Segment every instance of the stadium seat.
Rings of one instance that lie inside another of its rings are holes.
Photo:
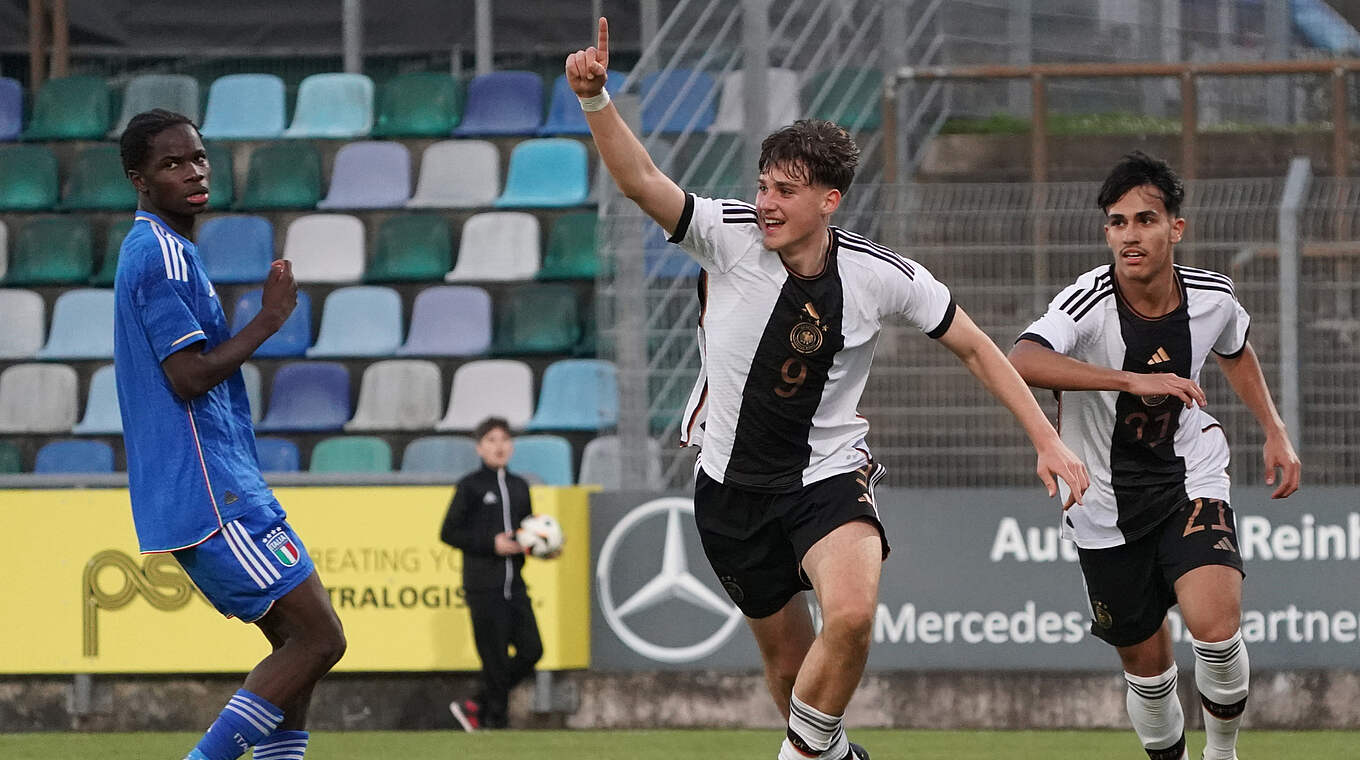
[[[68,439],[48,442],[38,450],[35,461],[34,474],[95,474],[112,473],[114,469],[114,453],[112,447],[106,442],[94,440]]]
[[[304,290],[297,292],[297,305],[281,328],[264,342],[252,355],[258,358],[300,357],[304,355],[311,342],[311,311],[310,298]],[[234,306],[231,327],[232,335],[241,331],[261,309],[262,289],[255,289],[241,295]]]
[[[205,147],[211,169],[209,185],[208,209],[221,210],[231,208],[235,201],[234,174],[234,162],[231,149],[223,144],[208,142]]]
[[[117,265],[122,243],[133,224],[133,219],[121,218],[113,221],[109,224],[105,238],[104,253],[97,272],[90,280],[91,286],[112,288],[115,283]]]
[[[674,69],[669,72],[659,71],[645,75],[640,86],[642,105],[642,128],[645,133],[660,132],[678,133],[688,131],[702,132],[708,130],[714,120],[716,111],[714,92],[715,82],[706,72],[686,69]]]
[[[6,440],[0,440],[0,474],[17,474],[22,472],[22,454],[19,448],[14,444]]]
[[[458,256],[454,268],[444,278],[450,282],[476,280],[515,280],[532,279],[539,269],[540,259],[540,231],[537,217],[525,212],[489,212],[473,215],[463,226]]]
[[[726,197],[742,199],[753,197],[758,173],[756,166],[747,167],[743,163],[744,134],[721,133],[690,140],[676,152],[675,163],[680,168],[674,175],[678,183],[687,190],[715,197]]]
[[[305,142],[268,144],[255,148],[250,157],[245,188],[236,208],[247,210],[284,209],[314,209],[319,200],[321,192],[321,160],[316,148]]]
[[[260,467],[262,472],[297,472],[300,468],[300,454],[297,444],[290,440],[285,438],[265,436],[256,438],[256,449]]]
[[[368,282],[416,282],[441,280],[452,266],[452,245],[448,222],[444,217],[436,215],[401,214],[384,220],[378,230],[373,258],[368,266],[365,277]]]
[[[556,435],[523,435],[515,439],[513,453],[507,466],[509,470],[525,476],[530,480],[551,486],[568,486],[573,484],[571,445],[566,439]]]
[[[462,83],[448,74],[433,72],[410,72],[390,78],[380,89],[378,111],[373,131],[374,137],[446,137],[462,119],[464,92]]]
[[[384,473],[392,471],[392,451],[390,445],[382,438],[367,436],[338,436],[322,440],[313,449],[308,471],[314,473]]]
[[[111,96],[104,79],[98,76],[74,76],[48,80],[39,90],[34,101],[29,128],[23,132],[22,139],[29,141],[72,140],[78,139],[103,140],[109,131],[111,118]]]
[[[847,67],[836,71],[822,71],[811,77],[802,87],[802,101],[811,110],[810,117],[834,122],[849,130],[875,130],[881,125],[882,73],[877,70]]]
[[[490,295],[481,288],[470,286],[435,286],[423,289],[415,296],[407,340],[397,351],[397,355],[414,356],[477,356],[486,354],[490,350],[492,305]]]
[[[71,210],[119,210],[131,213],[137,206],[137,192],[128,180],[123,168],[118,145],[102,144],[86,148],[77,155],[61,204],[61,208]]]
[[[618,393],[616,369],[612,362],[592,359],[568,359],[555,362],[547,367],[542,378],[539,400],[535,413],[525,428],[530,431],[545,430],[602,430],[616,425],[618,414]]]
[[[54,285],[83,283],[89,279],[93,266],[93,250],[89,223],[84,218],[51,217],[34,219],[19,229],[11,248],[5,281],[6,285]]]
[[[4,280],[9,265],[8,225],[2,220],[0,220],[0,283]]]
[[[75,369],[65,364],[19,364],[11,366],[0,372],[0,433],[32,433],[69,432],[77,419],[77,377]]]
[[[700,265],[679,246],[668,242],[666,233],[658,226],[652,226],[644,237],[644,273],[647,280],[698,277],[701,271]]]
[[[268,412],[255,428],[260,431],[318,431],[341,430],[350,417],[350,380],[348,370],[340,363],[319,361],[285,363],[274,375],[268,402]]]
[[[541,268],[536,277],[540,280],[583,279],[594,279],[599,271],[596,249],[596,233],[597,215],[593,212],[575,212],[558,217],[551,228]]]
[[[197,234],[198,252],[209,280],[215,284],[261,283],[265,280],[274,257],[274,233],[272,224],[262,216],[235,215],[214,217],[201,224]]]
[[[23,99],[22,85],[18,80],[7,77],[0,77],[0,141],[12,141],[18,139],[22,131]]]
[[[317,340],[307,351],[307,356],[311,358],[391,356],[401,344],[403,335],[401,298],[395,289],[371,285],[342,287],[330,292],[325,299]]]
[[[469,85],[464,114],[460,125],[453,130],[453,135],[463,137],[496,136],[534,136],[543,121],[543,81],[537,73],[526,71],[495,71],[475,77]]]
[[[63,291],[55,301],[47,342],[37,355],[41,359],[73,360],[78,359],[113,359],[114,336],[114,291],[109,289],[76,288]]]
[[[762,134],[792,123],[801,116],[798,87],[798,72],[781,68],[768,68],[767,73],[767,112],[768,120],[765,126],[758,130]],[[734,71],[724,75],[717,113],[710,131],[723,132],[744,132],[745,100],[743,96],[745,71]]]
[[[327,196],[317,204],[320,209],[346,209],[399,208],[405,205],[411,194],[410,154],[405,146],[397,142],[359,141],[343,145],[336,154]]]
[[[647,454],[646,469],[639,480],[634,473],[625,478],[621,466],[618,436],[606,435],[588,441],[583,450],[580,470],[577,480],[579,484],[599,485],[607,490],[662,490],[665,486],[662,474],[660,446],[654,438],[647,438]]]
[[[481,460],[476,451],[476,443],[469,437],[453,435],[438,435],[418,438],[410,442],[403,453],[400,470],[404,473],[443,474],[452,482],[481,467]]]
[[[471,430],[480,422],[490,416],[504,417],[514,429],[522,428],[531,417],[533,398],[533,373],[527,364],[513,360],[479,360],[463,364],[454,373],[447,412],[436,428],[443,430]]]
[[[33,358],[43,345],[45,333],[46,313],[44,300],[36,291],[8,288],[0,290],[0,359],[7,360]]]
[[[384,430],[430,430],[440,421],[442,410],[442,378],[438,366],[431,361],[405,359],[379,361],[369,365],[363,373],[357,406],[352,420],[344,426],[347,431]]]
[[[123,94],[121,114],[110,135],[115,140],[119,139],[134,115],[157,108],[161,108],[184,115],[198,124],[200,116],[200,95],[198,82],[192,76],[180,74],[147,74],[135,76],[128,84]]]
[[[123,430],[113,365],[105,365],[96,370],[91,377],[84,414],[79,423],[74,426],[72,432],[82,435],[99,434],[121,434]]]
[[[570,285],[562,283],[528,283],[509,290],[497,301],[495,329],[495,352],[499,354],[568,354],[582,335],[576,293]]]
[[[363,224],[356,216],[336,214],[313,214],[295,218],[287,229],[282,257],[291,260],[294,277],[299,282],[327,282],[340,283],[357,282],[362,279],[365,262],[365,234]]]
[[[285,126],[285,85],[281,78],[272,74],[237,74],[220,77],[210,87],[201,132],[204,139],[256,140],[274,139],[282,136]]]
[[[262,386],[260,370],[252,363],[246,362],[241,365],[241,370],[251,412],[252,423],[258,422],[263,408],[262,397]]]
[[[587,150],[581,142],[568,138],[539,138],[525,140],[516,145],[511,154],[504,191],[495,201],[494,205],[499,208],[544,207],[567,207],[585,204],[589,192]]]
[[[538,131],[539,136],[572,135],[588,135],[590,132],[578,99],[567,82],[565,74],[561,74],[554,81],[548,113],[544,124]],[[613,95],[617,95],[627,79],[623,72],[608,70],[606,89]]]
[[[300,82],[292,122],[283,135],[290,138],[351,138],[368,136],[373,126],[373,109],[374,87],[372,80],[365,75],[357,73],[323,73],[308,76]]]
[[[0,148],[0,211],[26,211],[51,209],[57,205],[59,188],[57,159],[48,147],[41,145],[13,145]]]
[[[479,140],[448,140],[434,143],[424,150],[416,191],[406,206],[413,208],[473,208],[490,206],[500,194],[500,161],[498,149],[491,142]]]

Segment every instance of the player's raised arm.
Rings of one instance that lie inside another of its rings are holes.
[[[565,60],[565,73],[569,86],[579,98],[595,143],[605,166],[621,192],[664,228],[668,234],[674,232],[685,206],[685,193],[668,177],[657,168],[641,143],[631,131],[609,99],[605,86],[609,56],[609,40],[607,19],[600,17],[597,45],[571,54]]]

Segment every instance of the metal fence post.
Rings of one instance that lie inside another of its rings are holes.
[[[614,358],[618,374],[619,404],[618,434],[620,473],[635,474],[647,472],[649,420],[648,355],[646,325],[648,315],[642,229],[646,222],[637,207],[620,196],[611,178],[601,183],[601,207],[607,209],[604,218],[609,222],[600,226],[601,243],[612,248],[614,270],[613,289],[614,313],[610,316],[614,325]],[[641,105],[637,94],[621,94],[615,100],[616,107],[635,134],[641,134]],[[624,487],[642,487],[642,483],[626,483]],[[607,300],[597,295],[597,303]],[[600,325],[608,324],[601,315]]]
[[[1299,261],[1300,253],[1299,226],[1303,205],[1311,179],[1311,165],[1307,156],[1291,159],[1279,212],[1278,258],[1280,387],[1281,414],[1297,450],[1301,447],[1302,436],[1300,408],[1299,329]]]
[[[491,0],[476,0],[474,16],[475,22],[475,74],[479,76],[490,73],[494,70],[493,22]]]
[[[743,0],[742,32],[743,56],[744,129],[746,137],[740,157],[741,166],[754,167],[758,162],[760,144],[769,126],[768,70],[770,33],[769,14],[769,0]]]

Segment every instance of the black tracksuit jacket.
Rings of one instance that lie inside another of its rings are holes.
[[[494,554],[494,539],[497,534],[516,530],[522,520],[532,513],[528,482],[504,469],[494,470],[484,465],[458,482],[441,531],[442,541],[461,550],[463,554],[463,586],[466,593],[487,593],[498,589],[506,600],[526,590],[520,572],[526,558],[521,554],[504,557]]]

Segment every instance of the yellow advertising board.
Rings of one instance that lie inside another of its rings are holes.
[[[6,537],[0,559],[0,606],[7,619],[0,627],[0,673],[150,673],[247,671],[268,653],[268,644],[256,626],[226,619],[212,608],[169,555],[138,555],[126,489],[0,490],[0,534]],[[452,491],[451,487],[293,487],[274,490],[315,563],[345,628],[349,648],[337,671],[463,671],[479,669],[466,607],[461,598],[461,553],[439,541],[439,534]],[[588,488],[532,488],[534,510],[557,517],[567,539],[562,557],[552,560],[527,559],[524,574],[546,650],[540,669],[583,669],[589,664],[589,549]]]

